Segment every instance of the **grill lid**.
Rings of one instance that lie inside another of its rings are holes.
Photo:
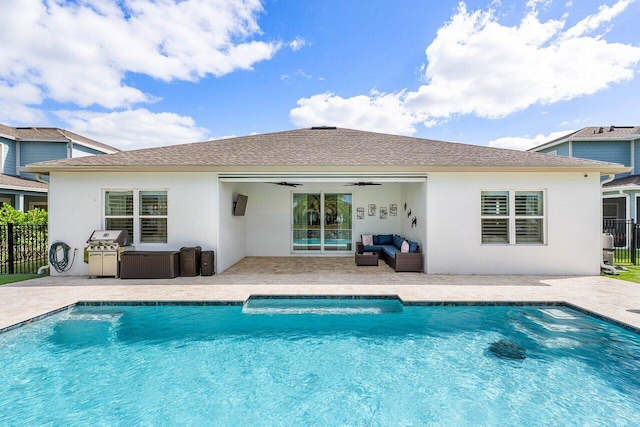
[[[127,246],[131,245],[130,237],[127,230],[95,230],[91,235],[87,243],[96,242],[112,242],[117,243],[122,246]]]

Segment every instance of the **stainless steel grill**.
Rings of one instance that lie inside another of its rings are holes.
[[[120,258],[120,254],[125,250],[132,249],[130,238],[126,230],[95,230],[87,241],[88,245],[87,247],[89,270],[89,276],[111,276],[118,277],[118,263]]]

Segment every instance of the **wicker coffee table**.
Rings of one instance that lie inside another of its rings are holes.
[[[355,257],[355,262],[357,266],[378,266],[378,260],[379,258],[377,252],[363,252],[361,255],[356,252]]]

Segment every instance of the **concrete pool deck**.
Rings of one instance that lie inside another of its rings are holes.
[[[578,277],[427,275],[419,273],[396,273],[383,263],[376,267],[356,267],[350,257],[295,257],[290,258],[248,257],[221,274],[212,276],[180,277],[173,279],[142,279],[88,278],[84,276],[51,276],[0,286],[0,330],[81,301],[243,301],[252,295],[395,295],[407,302],[565,302],[640,330],[640,284],[600,276]]]

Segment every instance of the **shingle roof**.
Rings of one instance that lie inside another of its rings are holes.
[[[52,127],[12,127],[0,124],[0,133],[16,140],[25,141],[72,141],[76,143],[108,153],[113,153],[121,151],[114,147],[101,143],[68,130]]]
[[[9,126],[4,125],[0,123],[0,135],[11,137],[13,139],[17,138],[16,137],[15,133],[15,129]]]
[[[635,136],[640,138],[640,126],[606,126],[604,127],[586,127],[570,135],[571,139],[594,138],[602,139],[615,138],[626,138]]]
[[[617,179],[607,183],[603,186],[604,188],[621,187],[640,187],[640,175],[632,175]]]
[[[47,191],[49,185],[36,181],[13,176],[2,174],[0,174],[0,188],[8,189],[27,190],[37,191],[42,192],[42,190]]]
[[[597,126],[593,127],[586,127],[577,131],[567,134],[561,137],[532,148],[527,151],[537,151],[543,148],[547,148],[555,145],[561,142],[572,140],[601,140],[636,139],[640,138],[640,126],[608,126],[600,127]]]
[[[60,160],[28,165],[25,170],[31,172],[48,172],[52,170],[144,168],[154,169],[171,168],[203,168],[211,170],[221,167],[249,168],[256,167],[340,167],[346,169],[358,167],[415,167],[420,171],[437,168],[520,168],[565,167],[572,168],[587,167],[591,169],[620,169],[621,165],[595,161],[519,151],[385,134],[338,128],[311,128],[219,140],[121,152],[113,154]]]

